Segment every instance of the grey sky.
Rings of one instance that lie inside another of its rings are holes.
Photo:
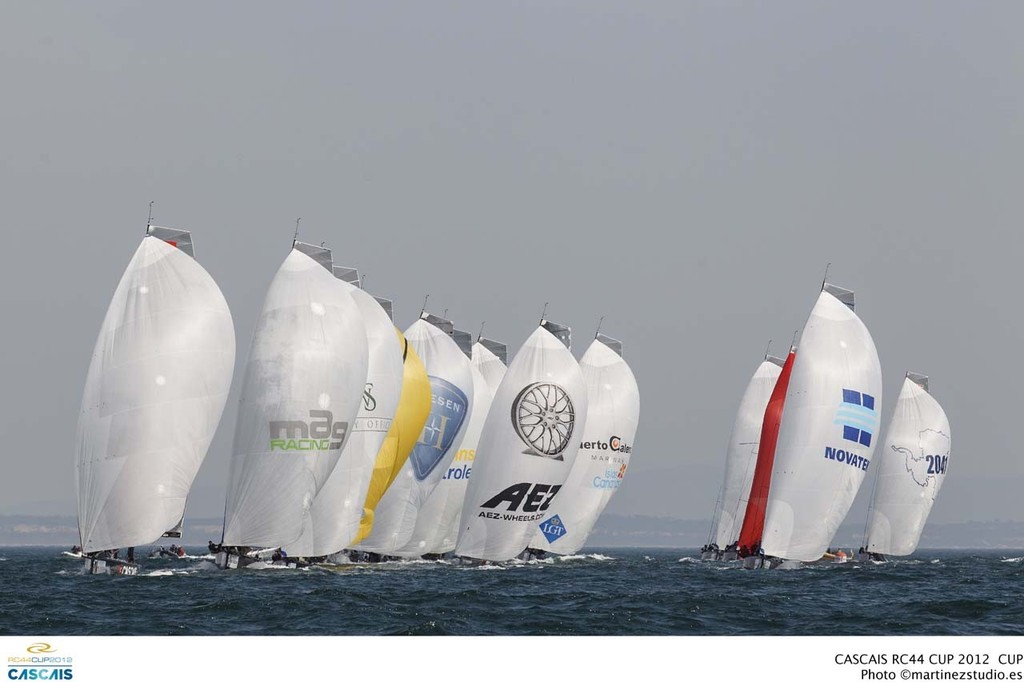
[[[1024,473],[1018,452],[1021,264],[1024,160],[1024,7],[1016,3],[543,2],[276,3],[5,3],[0,9],[0,178],[4,239],[0,305],[5,321],[0,360],[0,425],[6,444],[0,478],[0,512],[74,513],[73,443],[83,384],[95,338],[114,287],[142,236],[148,201],[155,200],[155,223],[193,230],[198,258],[220,285],[233,312],[241,367],[266,287],[289,249],[295,217],[302,216],[302,238],[334,247],[337,263],[361,268],[373,293],[395,297],[398,326],[409,326],[429,292],[431,306],[473,332],[486,319],[487,334],[517,347],[532,330],[546,300],[551,318],[571,324],[579,356],[603,314],[606,333],[621,339],[642,391],[641,424],[630,474],[608,511],[692,518],[710,516],[721,481],[724,452],[739,398],[770,337],[781,354],[810,311],[827,261],[835,283],[857,290],[858,311],[875,338],[885,375],[885,421],[907,368],[926,373],[953,426],[953,459],[933,521],[1024,519],[1018,499]],[[237,371],[230,404],[194,491],[190,515],[221,514],[241,374]]]

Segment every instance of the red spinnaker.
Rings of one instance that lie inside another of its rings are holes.
[[[787,358],[773,390],[766,408],[762,426],[754,475],[738,543],[741,556],[745,556],[755,552],[761,542],[777,441],[790,377],[795,359],[796,351],[792,349]]]

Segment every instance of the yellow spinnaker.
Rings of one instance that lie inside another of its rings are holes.
[[[372,475],[357,536],[349,546],[355,546],[370,535],[373,525],[375,508],[386,491],[395,480],[421,435],[431,410],[431,391],[429,379],[422,362],[402,333],[395,329],[404,352],[403,380],[401,393],[394,419],[376,458]]]

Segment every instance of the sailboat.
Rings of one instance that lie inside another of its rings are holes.
[[[493,398],[493,394],[482,374],[469,360],[472,354],[472,334],[454,328],[453,339],[466,357],[472,381],[472,399],[465,431],[460,443],[456,447],[454,457],[435,488],[429,495],[419,511],[413,535],[406,545],[394,553],[401,557],[440,557],[455,550],[461,513],[469,480],[472,473],[479,437]]]
[[[481,333],[471,350],[471,360],[473,365],[481,374],[493,395],[496,391],[507,370],[507,344],[483,337]]]
[[[363,553],[353,548],[370,536],[376,524],[376,510],[386,492],[398,477],[423,431],[431,411],[432,399],[430,382],[423,364],[413,347],[397,327],[394,331],[402,348],[403,369],[401,393],[393,421],[376,456],[357,535],[345,552],[348,557],[359,556]]]
[[[311,528],[312,503],[338,462],[362,401],[368,368],[368,337],[359,307],[334,275],[331,250],[296,241],[271,283],[256,327],[247,363],[230,466],[223,536],[216,559],[219,568],[240,568],[261,558],[266,552],[293,544]]]
[[[190,488],[210,445],[225,406],[234,367],[235,343],[233,324],[226,301],[216,283],[195,259],[190,232],[151,225],[117,286],[102,325],[86,379],[76,439],[76,480],[81,547],[89,573],[137,574],[133,547],[153,542],[181,525]],[[128,548],[127,561],[117,557],[120,548]]]
[[[728,558],[732,558],[733,551],[749,567],[761,567],[764,563],[760,550],[778,442],[778,438],[793,368],[796,358],[796,346],[791,346],[764,411],[757,450],[755,468],[735,548],[727,553]]]
[[[748,502],[758,456],[760,438],[767,406],[784,364],[784,360],[766,353],[749,382],[741,399],[727,449],[724,479],[717,506],[717,514],[710,533],[709,542],[702,550],[702,558],[708,560],[724,559],[729,560],[737,558],[737,544],[744,515]]]
[[[788,387],[779,434],[760,549],[771,564],[783,561],[811,562],[821,559],[850,507],[870,465],[876,442],[882,398],[881,370],[876,348],[867,328],[854,311],[854,292],[826,282],[805,326]]]
[[[950,425],[944,410],[930,393],[928,376],[907,372],[879,457],[875,488],[868,518],[865,547],[867,558],[881,560],[885,555],[904,556],[914,553],[929,514],[945,478],[950,455]]]
[[[570,328],[543,318],[540,325],[525,342],[510,364],[491,405],[479,440],[473,474],[470,480],[462,513],[455,555],[477,560],[502,561],[514,558],[526,549],[539,522],[543,519],[569,474],[578,451],[587,414],[587,389],[579,365],[570,352]]]
[[[582,433],[579,453],[562,489],[539,524],[530,545],[533,550],[563,555],[574,555],[582,549],[598,518],[623,482],[632,454],[639,418],[640,398],[636,379],[622,355],[622,342],[598,332],[595,339],[579,361],[587,391],[587,417]]]
[[[334,266],[333,271],[336,278],[358,306],[366,332],[368,347],[368,369],[359,409],[338,461],[323,487],[314,498],[311,514],[311,525],[296,542],[284,547],[287,556],[309,558],[333,555],[348,546],[357,535],[377,455],[392,424],[402,390],[403,348],[396,336],[391,314],[392,305],[389,299],[377,299],[362,289],[358,272],[355,268]]]
[[[422,538],[413,539],[419,517],[425,502],[441,481],[461,443],[470,419],[473,402],[473,383],[469,359],[453,340],[454,326],[448,319],[425,312],[404,333],[422,360],[429,379],[432,397],[430,414],[420,436],[398,476],[384,495],[376,510],[373,530],[367,538],[357,545],[355,549],[390,556],[418,556],[425,552],[414,549]],[[427,519],[422,529],[435,527],[439,519]]]

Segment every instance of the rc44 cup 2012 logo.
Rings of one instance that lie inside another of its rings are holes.
[[[25,648],[25,653],[7,656],[7,680],[49,681],[53,680],[70,681],[74,679],[73,672],[72,657],[63,655],[49,643],[43,642],[35,642]]]
[[[529,448],[523,453],[563,461],[563,452],[568,445],[574,430],[575,412],[572,400],[562,387],[552,383],[536,382],[525,387],[513,401],[511,413],[512,422],[517,434]]]

